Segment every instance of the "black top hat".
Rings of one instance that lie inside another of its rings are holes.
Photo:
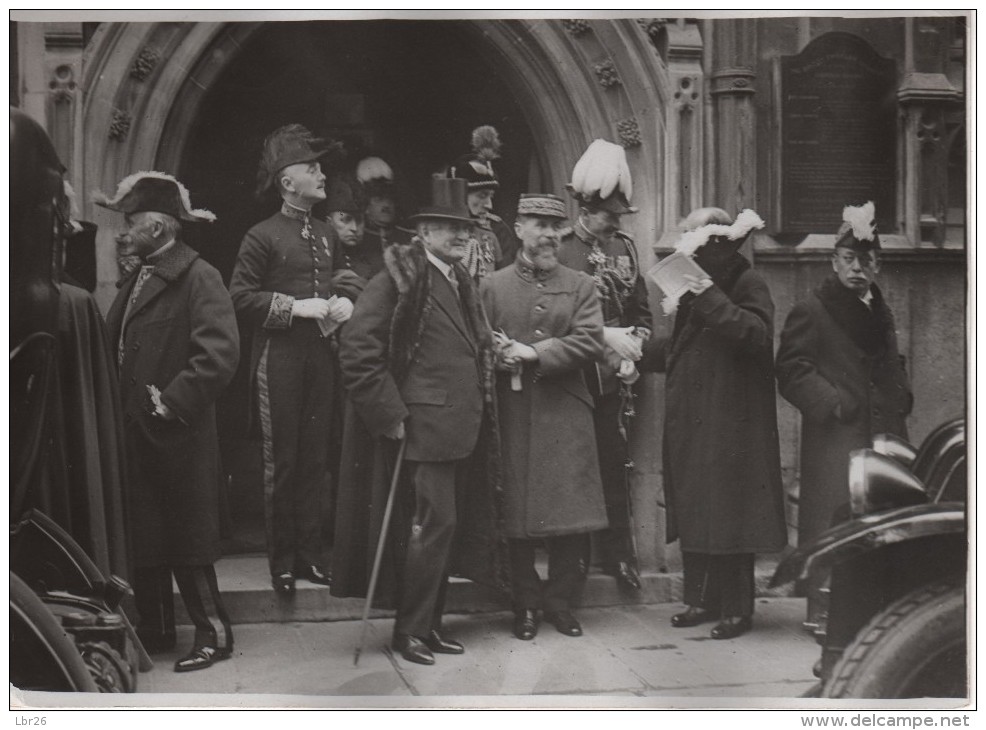
[[[306,128],[299,124],[290,124],[275,130],[265,139],[258,172],[258,194],[263,194],[272,188],[277,174],[286,167],[296,164],[313,162],[333,153],[338,153],[341,149],[341,143],[316,137]]]
[[[188,190],[174,177],[165,173],[141,171],[127,177],[119,183],[115,196],[111,199],[97,191],[93,197],[94,202],[102,207],[126,214],[149,211],[164,213],[178,220],[194,222],[214,222],[217,216],[206,209],[192,209]]]
[[[474,224],[476,220],[471,217],[466,200],[467,185],[465,180],[460,178],[452,178],[432,177],[432,194],[431,205],[423,207],[415,214],[409,217],[408,221],[413,223],[423,220],[435,219],[460,221],[465,223]]]

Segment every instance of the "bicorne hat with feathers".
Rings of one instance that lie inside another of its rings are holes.
[[[842,247],[862,251],[881,248],[880,241],[875,222],[875,204],[870,201],[861,206],[846,206],[843,210],[843,221],[836,235],[835,248]]]
[[[141,171],[124,178],[119,184],[115,195],[111,198],[98,191],[93,194],[93,201],[102,207],[126,214],[141,212],[158,212],[166,214],[178,220],[190,222],[214,222],[217,216],[206,209],[192,209],[188,190],[172,175],[154,171]]]
[[[626,157],[625,149],[620,145],[596,138],[589,146],[575,165],[572,175],[572,181],[566,187],[582,206],[592,209],[606,210],[619,215],[638,212],[637,208],[630,205],[632,194],[632,181]]]
[[[276,177],[281,170],[293,164],[314,162],[331,154],[341,154],[342,143],[316,137],[305,127],[299,124],[290,124],[279,128],[265,138],[257,178],[257,194],[261,197],[273,189]]]
[[[370,156],[360,160],[356,168],[356,177],[364,192],[366,198],[379,197],[393,198],[395,194],[394,185],[394,173],[389,164],[381,158],[376,156]]]
[[[485,189],[495,189],[499,187],[498,178],[493,168],[492,161],[500,157],[501,144],[497,130],[488,124],[474,129],[471,138],[473,152],[460,157],[450,165],[446,172],[446,177],[453,178],[465,179],[469,191]]]

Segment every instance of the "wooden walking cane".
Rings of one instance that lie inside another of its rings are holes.
[[[401,441],[394,468],[392,480],[383,518],[382,525],[373,564],[365,603],[361,621],[362,625],[359,640],[354,652],[354,666],[358,666],[358,662],[364,644],[366,632],[369,622],[369,614],[371,609],[388,530],[405,451],[407,441],[406,436]]]

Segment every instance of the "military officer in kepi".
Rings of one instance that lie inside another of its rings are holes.
[[[592,277],[603,311],[606,352],[602,361],[588,364],[585,368],[586,380],[594,400],[594,425],[609,526],[596,534],[596,546],[605,571],[615,577],[621,589],[633,593],[641,590],[632,529],[629,475],[632,468],[628,449],[627,430],[634,412],[634,384],[640,376],[636,366],[651,335],[652,320],[637,252],[632,238],[619,228],[621,215],[638,212],[628,203],[632,193],[632,183],[623,146],[596,139],[576,164],[569,189],[580,205],[576,223],[562,239],[558,254],[560,263]]]
[[[337,268],[329,226],[312,215],[311,208],[326,197],[324,176],[319,161],[331,150],[302,126],[294,123],[276,130],[265,141],[259,172],[259,193],[265,195],[275,190],[283,202],[278,212],[250,229],[242,242],[229,286],[238,315],[254,327],[250,370],[263,439],[264,492],[270,572],[274,591],[287,597],[294,593],[296,576],[324,586],[331,582],[324,566],[323,514],[328,501],[328,450],[326,440],[331,418],[333,358],[329,335],[352,315],[352,300],[337,290]]]
[[[485,125],[472,130],[472,152],[458,158],[447,170],[447,177],[467,180],[467,202],[471,218],[476,222],[469,250],[463,264],[476,282],[498,269],[513,264],[520,243],[501,217],[492,212],[494,195],[499,186],[499,181],[493,167],[493,161],[500,157],[501,144],[497,130],[493,126]]]

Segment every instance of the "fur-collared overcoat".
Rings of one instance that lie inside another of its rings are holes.
[[[391,245],[384,252],[385,269],[372,279],[358,300],[352,317],[342,331],[339,358],[347,395],[346,421],[336,510],[332,594],[338,596],[365,596],[381,526],[398,445],[382,435],[402,421],[406,424],[406,459],[420,461],[465,461],[470,472],[468,488],[456,495],[458,523],[450,573],[505,590],[509,583],[505,544],[501,532],[501,502],[491,334],[474,285],[462,265],[454,265],[463,303],[461,309],[445,276],[428,261],[420,240]],[[404,468],[387,543],[375,605],[392,608],[399,592],[400,569],[413,507],[413,487]]]
[[[233,305],[219,273],[188,246],[178,241],[157,263],[127,314],[125,307],[141,268],[120,282],[120,290],[107,315],[107,327],[115,356],[123,331],[123,358],[118,371],[131,476],[127,487],[130,528],[135,567],[211,564],[219,558],[219,487],[220,471],[215,402],[236,371],[239,355],[239,340]],[[166,421],[151,414],[155,410],[147,386],[159,388],[161,400],[178,418]]]
[[[899,355],[893,316],[876,284],[872,286],[871,310],[833,274],[810,297],[794,306],[785,323],[777,356],[777,375],[780,394],[802,412],[799,512],[799,541],[804,543],[831,527],[834,512],[848,501],[848,463],[850,450],[869,447],[874,434],[890,433],[907,439],[906,419],[913,401],[902,359]]]
[[[531,346],[539,353],[538,363],[524,366],[521,391],[512,390],[510,373],[498,372],[497,389],[503,458],[503,479],[506,502],[506,531],[510,538],[529,538],[584,533],[608,526],[601,484],[592,414],[593,402],[584,375],[585,366],[603,356],[603,321],[599,302],[591,277],[559,264],[552,272],[538,273],[519,262],[495,272],[481,281],[481,295],[492,327],[505,333],[511,339]]]
[[[780,468],[773,363],[773,303],[765,281],[737,253],[727,282],[711,287],[679,308],[672,336],[665,346],[666,392],[666,418],[663,444],[664,486],[668,518],[668,542],[680,538],[682,551],[712,554],[775,552],[787,544]]]

